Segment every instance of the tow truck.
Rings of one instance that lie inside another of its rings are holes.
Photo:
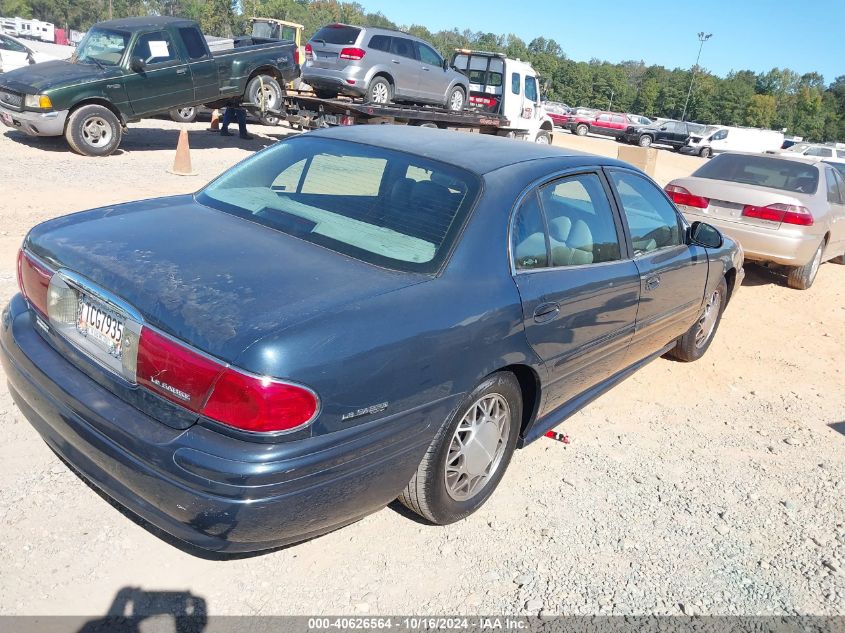
[[[502,53],[457,49],[449,62],[453,67],[467,75],[470,81],[470,93],[466,111],[456,112],[437,107],[393,104],[378,104],[344,98],[322,99],[301,91],[291,90],[283,100],[284,109],[280,111],[267,110],[260,104],[252,104],[262,113],[286,118],[292,126],[304,129],[313,129],[338,125],[375,124],[399,124],[450,129],[503,136],[545,144],[551,144],[553,132],[553,122],[544,109],[541,101],[539,77],[529,63],[507,57]]]

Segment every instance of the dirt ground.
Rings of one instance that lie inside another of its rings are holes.
[[[13,404],[0,375],[0,561],[0,614],[106,614],[121,589],[179,610],[189,596],[212,614],[334,614],[580,613],[845,614],[845,267],[826,263],[811,291],[790,291],[779,277],[751,265],[705,359],[690,365],[659,359],[562,425],[570,445],[543,439],[517,453],[500,487],[483,509],[468,519],[447,527],[424,526],[393,505],[351,526],[312,541],[270,553],[234,560],[204,560],[181,551],[122,514],[73,474],[49,450]],[[206,122],[189,125],[195,178],[169,175],[179,126],[168,121],[153,120],[133,125],[119,155],[93,160],[71,154],[61,140],[33,139],[0,130],[0,301],[16,293],[15,255],[27,229],[44,219],[104,204],[193,191],[227,167],[286,133],[286,128],[252,128],[257,140],[224,139],[205,131]],[[660,183],[691,172],[701,160],[660,151],[657,178]],[[557,133],[555,144],[615,156],[615,142]]]

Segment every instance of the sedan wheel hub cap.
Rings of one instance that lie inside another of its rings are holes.
[[[489,394],[482,397],[469,407],[454,432],[448,448],[445,469],[445,482],[448,495],[457,501],[468,500],[480,492],[498,469],[504,454],[510,432],[511,416],[509,406],[504,397],[498,394]]]

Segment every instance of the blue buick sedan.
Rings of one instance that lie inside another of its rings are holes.
[[[643,173],[615,160],[495,137],[398,126],[357,126],[304,134],[278,143],[229,170],[195,195],[160,198],[86,211],[42,223],[27,234],[18,259],[20,290],[2,314],[2,360],[16,404],[51,448],[105,494],[170,534],[201,549],[250,552],[302,540],[355,521],[397,499],[430,522],[444,524],[462,519],[480,507],[500,483],[515,449],[528,444],[653,359],[666,354],[683,361],[697,360],[709,348],[726,305],[742,281],[742,252],[706,223],[688,224],[660,188]]]

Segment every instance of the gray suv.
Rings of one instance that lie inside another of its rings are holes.
[[[310,40],[305,48],[306,61],[302,71],[302,79],[313,87],[318,97],[333,98],[340,94],[365,97],[367,101],[374,103],[405,102],[436,104],[452,110],[463,110],[469,92],[468,77],[452,68],[427,42],[406,33],[379,28],[333,24],[321,28]]]

